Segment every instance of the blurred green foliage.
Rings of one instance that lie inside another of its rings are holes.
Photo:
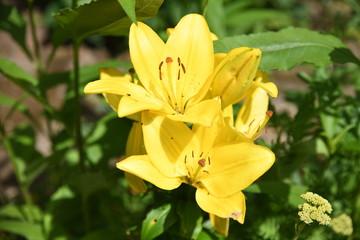
[[[84,84],[98,78],[98,69],[104,67],[114,67],[126,70],[131,67],[131,62],[112,59],[88,66],[76,67],[70,71],[50,72],[49,67],[59,47],[74,43],[107,50],[114,58],[128,49],[126,33],[132,21],[144,20],[166,40],[166,28],[175,26],[181,17],[188,13],[205,13],[210,29],[221,38],[214,46],[220,53],[243,44],[255,47],[264,47],[264,57],[270,65],[265,65],[265,70],[278,69],[295,72],[307,90],[289,90],[283,93],[286,103],[296,107],[295,115],[288,112],[276,112],[277,106],[271,106],[274,114],[269,123],[275,137],[271,142],[259,141],[273,150],[277,157],[276,164],[258,181],[244,191],[247,198],[247,211],[244,226],[232,220],[228,239],[292,239],[298,219],[296,206],[302,202],[300,195],[307,191],[315,192],[328,199],[334,208],[333,217],[345,212],[353,219],[354,231],[350,239],[360,238],[360,121],[360,78],[359,61],[342,41],[349,41],[359,47],[360,41],[360,3],[354,0],[323,0],[319,1],[281,0],[232,1],[228,0],[195,1],[191,0],[140,0],[135,5],[129,1],[29,1],[15,5],[0,5],[0,29],[9,34],[34,64],[34,76],[4,56],[0,57],[0,73],[23,90],[22,96],[14,98],[1,91],[0,100],[6,111],[0,118],[1,147],[5,149],[21,194],[12,199],[0,191],[0,239],[62,240],[69,239],[93,240],[100,239],[225,239],[214,231],[206,214],[199,209],[194,200],[194,189],[184,185],[171,192],[160,190],[149,184],[147,193],[134,195],[131,191],[122,172],[115,168],[116,161],[124,156],[126,140],[132,123],[130,119],[118,118],[101,98],[83,97],[82,92]],[[348,239],[326,227],[313,224],[304,229],[300,239]],[[285,39],[284,43],[306,41],[327,43],[321,47],[304,47],[295,51],[283,52],[271,50],[266,53],[266,45],[277,44],[276,38]],[[39,17],[48,36],[46,42],[51,45],[51,53],[45,61],[35,50],[42,51],[43,46],[36,37],[33,8],[39,10]],[[81,168],[75,120],[74,105],[80,102],[82,107],[80,131],[83,139],[84,164]],[[57,109],[50,104],[48,91],[59,85],[65,86],[64,103]],[[37,134],[45,135],[50,144],[50,153],[44,154],[36,149]],[[36,100],[43,108],[42,116],[34,116],[23,100],[28,98]],[[16,111],[27,119],[9,132],[9,126]],[[25,38],[32,33],[34,39],[31,48]],[[301,69],[291,70],[297,64],[303,64]],[[300,54],[308,50],[308,60]],[[345,50],[340,52],[330,55],[338,48]],[[314,30],[334,35],[321,35]],[[337,63],[353,62],[344,66]],[[80,84],[74,89],[75,80]],[[75,92],[81,93],[77,99]]]

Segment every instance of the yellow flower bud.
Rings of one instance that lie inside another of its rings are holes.
[[[220,96],[222,101],[222,107],[223,109],[229,105],[236,103],[242,100],[246,95],[255,77],[260,60],[261,56],[261,52],[260,49],[251,48],[245,47],[242,47],[231,50],[227,55],[218,65],[211,76],[212,80],[211,93],[211,98],[218,96]]]

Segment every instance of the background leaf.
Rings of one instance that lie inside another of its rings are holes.
[[[40,224],[31,223],[25,222],[14,221],[6,220],[0,220],[0,229],[4,231],[10,232],[16,234],[26,237],[26,239],[31,240],[45,240],[45,239],[42,233],[42,229]]]
[[[175,222],[176,218],[174,218],[173,214],[169,214],[171,213],[171,204],[166,204],[156,208],[152,209],[147,215],[147,216],[142,225],[141,234],[141,240],[149,240],[153,239],[161,234],[170,226]]]
[[[90,35],[96,34],[103,35],[113,35],[117,36],[122,35],[126,35],[132,22],[127,16],[127,14],[121,6],[118,0],[100,0],[96,1],[93,1],[88,4],[82,5],[74,9],[65,8],[53,16],[64,26],[64,28],[72,33],[75,38],[82,39]],[[143,20],[156,15],[159,8],[164,0],[142,0],[140,1],[136,1],[135,12],[138,20],[142,21]],[[130,13],[130,6],[128,10]]]
[[[262,49],[263,54],[260,64],[260,68],[264,70],[278,69],[283,70],[290,70],[294,67],[302,63],[311,63],[317,66],[326,66],[332,63],[340,63],[351,62],[359,64],[360,60],[356,58],[340,40],[334,36],[321,34],[318,32],[300,28],[287,28],[277,32],[266,32],[225,38],[214,42],[215,52],[228,52],[232,49],[243,46]]]
[[[2,29],[8,32],[13,38],[21,47],[27,55],[29,58],[31,55],[28,49],[25,41],[26,25],[24,20],[18,11],[16,7],[13,7],[5,5],[0,2],[0,29]]]

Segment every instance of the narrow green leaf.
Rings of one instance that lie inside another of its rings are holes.
[[[148,213],[146,218],[143,222],[141,232],[141,240],[151,240],[160,235],[161,234],[176,221],[176,219],[172,213],[171,215],[171,204],[165,204],[160,207],[153,209]]]
[[[90,35],[96,34],[103,35],[113,35],[117,36],[122,35],[127,35],[132,22],[129,18],[119,2],[119,0],[98,0],[80,6],[74,9],[65,8],[56,14],[54,16],[65,29],[72,33],[73,37],[77,39],[82,39]],[[135,15],[139,21],[155,16],[163,1],[164,0],[141,0],[136,1],[135,10]],[[134,17],[131,9],[131,5],[127,5],[126,8],[130,15]],[[124,3],[129,1],[131,0],[123,0]]]
[[[41,225],[39,224],[24,222],[16,221],[4,220],[0,220],[0,230],[13,233],[24,237],[29,240],[45,240],[45,237],[43,236],[42,229]]]
[[[135,10],[135,0],[118,0],[121,6],[127,15],[133,23],[137,23],[137,20]]]
[[[302,63],[311,63],[317,66],[326,66],[332,63],[341,63],[350,62],[359,64],[360,60],[356,58],[340,40],[334,36],[321,34],[318,32],[300,28],[287,28],[277,32],[268,32],[225,38],[214,42],[216,52],[228,52],[232,49],[243,46],[246,46],[261,49],[263,53],[259,68],[266,70],[275,69],[285,70],[290,70],[294,67]]]
[[[0,58],[0,72],[10,80],[21,88],[30,95],[36,99],[41,102],[44,102],[43,98],[42,98],[38,88],[37,87],[37,83],[38,83],[37,79],[11,61],[3,58]]]
[[[27,47],[25,39],[26,31],[26,24],[20,13],[18,11],[16,7],[4,5],[4,4],[0,3],[0,29],[2,29],[8,32],[12,37],[20,46],[30,59],[31,55]]]
[[[177,206],[177,212],[180,217],[180,221],[181,233],[183,237],[190,239],[197,239],[198,236],[202,230],[202,212],[198,206],[196,204],[187,202],[179,202]]]
[[[31,206],[31,210],[30,210],[28,205],[22,205],[8,204],[0,208],[0,216],[14,219],[19,220],[25,221],[27,220],[29,215],[31,214],[36,218],[33,220],[40,221],[42,220],[42,213],[38,206],[34,205]]]

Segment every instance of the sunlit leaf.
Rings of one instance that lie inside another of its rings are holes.
[[[277,32],[268,32],[224,38],[215,42],[215,52],[229,52],[231,49],[244,46],[262,49],[263,54],[260,64],[260,68],[266,70],[275,69],[286,70],[290,70],[294,67],[302,63],[311,63],[317,66],[326,66],[332,63],[340,63],[351,62],[359,64],[360,60],[356,58],[342,41],[334,36],[322,34],[318,32],[300,28],[287,28]]]
[[[26,24],[24,20],[18,11],[16,7],[10,6],[5,5],[0,2],[0,29],[7,31],[20,46],[24,51],[27,55],[29,58],[31,55],[27,47],[25,40],[26,28]]]
[[[75,39],[82,39],[90,35],[96,34],[103,35],[114,35],[116,36],[128,34],[129,28],[132,22],[129,18],[124,10],[121,6],[118,0],[98,0],[80,6],[74,9],[67,8],[63,9],[53,16],[68,30],[70,31]],[[139,0],[141,1],[136,1],[135,12],[137,19],[141,21],[156,15],[159,8],[164,0]],[[127,11],[130,12],[131,5]]]
[[[160,207],[152,209],[147,215],[147,216],[142,225],[141,234],[141,240],[149,240],[153,239],[161,234],[169,227],[175,222],[176,218],[175,219],[172,213],[171,215],[171,205],[169,204],[165,204]]]
[[[135,1],[133,0],[118,0],[121,6],[127,15],[133,23],[137,23],[137,20],[135,10]]]
[[[41,225],[39,224],[24,222],[16,221],[4,220],[0,220],[0,230],[13,233],[25,237],[29,240],[45,240],[45,237],[43,236],[42,229]]]

